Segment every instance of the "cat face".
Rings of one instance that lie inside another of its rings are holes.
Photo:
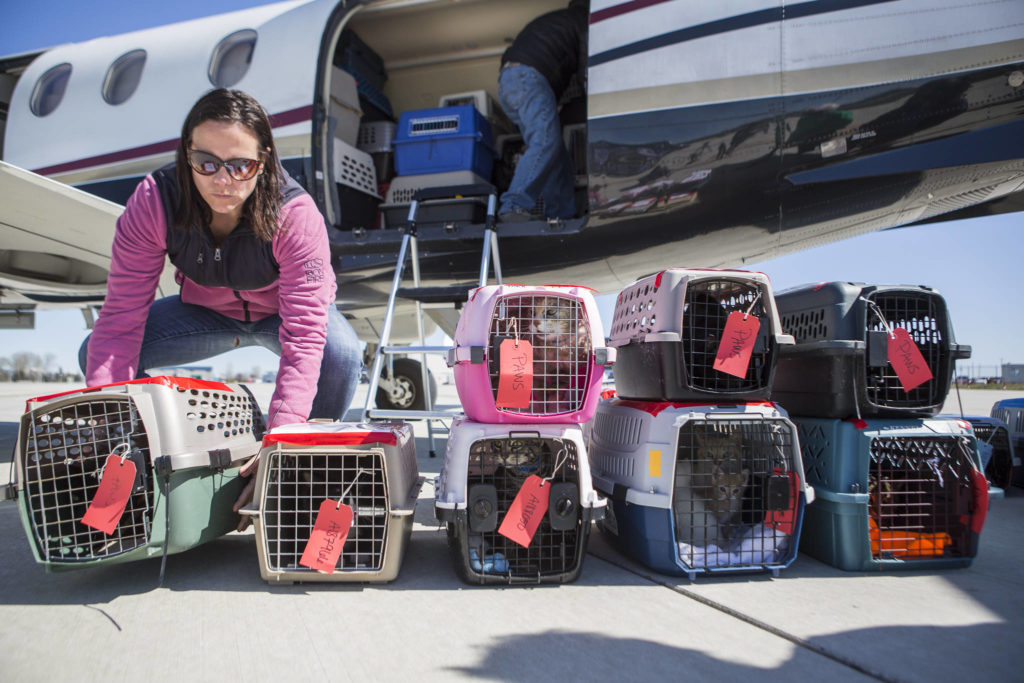
[[[573,331],[573,318],[576,317],[577,307],[572,301],[558,297],[545,296],[534,299],[532,307],[527,314],[529,318],[528,331],[532,334],[545,336],[550,335],[567,335]]]

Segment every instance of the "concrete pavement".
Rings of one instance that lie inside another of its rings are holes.
[[[478,678],[500,680],[749,679],[1016,680],[1024,666],[1024,551],[1019,539],[1024,512],[1024,490],[1014,488],[1005,500],[993,501],[977,558],[968,569],[871,574],[842,572],[803,555],[776,579],[763,575],[698,578],[695,582],[659,575],[626,559],[594,532],[580,581],[563,586],[501,588],[465,586],[455,577],[443,532],[434,519],[432,477],[440,471],[441,458],[428,459],[424,427],[417,424],[419,467],[428,480],[418,502],[412,539],[398,580],[386,585],[350,586],[336,584],[268,585],[260,579],[253,533],[234,533],[194,550],[169,557],[164,588],[157,588],[158,560],[50,575],[34,562],[14,502],[0,503],[0,642],[5,680],[303,680],[385,680]],[[0,479],[6,481],[18,416],[26,397],[58,391],[53,385],[0,384]],[[992,402],[1011,393],[964,390],[965,413],[987,414]],[[454,402],[454,386],[441,384],[441,402]],[[255,385],[257,395],[265,404],[271,385]],[[954,395],[945,411],[957,412]]]

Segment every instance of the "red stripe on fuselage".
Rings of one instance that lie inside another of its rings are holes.
[[[80,170],[87,168],[121,162],[143,157],[174,151],[178,143],[178,138],[172,139],[128,149],[32,170],[37,174],[46,176]],[[311,120],[312,116],[312,106],[305,106],[270,116],[271,127],[276,128]]]
[[[589,23],[594,24],[606,19],[618,16],[665,2],[670,0],[632,0],[591,13]]]

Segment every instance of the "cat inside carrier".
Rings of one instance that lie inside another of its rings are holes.
[[[479,422],[584,422],[590,419],[596,406],[604,366],[615,358],[604,346],[603,333],[596,303],[589,289],[572,286],[523,286],[497,285],[475,289],[460,318],[455,337],[456,345],[449,355],[461,401],[468,417]],[[516,370],[527,370],[528,390],[513,397],[504,397],[502,374],[509,372],[510,362]],[[524,349],[529,349],[528,357],[518,358]]]
[[[658,571],[675,575],[733,571],[771,571],[776,574],[795,560],[804,507],[814,493],[805,483],[794,426],[776,406],[766,402],[732,405],[644,402],[616,399],[600,403],[588,446],[595,487],[610,499],[609,512],[599,527],[620,550]]]
[[[436,510],[438,519],[447,523],[449,543],[457,573],[466,583],[563,583],[573,581],[579,576],[589,534],[590,522],[604,508],[591,487],[581,430],[576,425],[538,425],[536,431],[524,426],[511,429],[458,420],[453,426],[445,466],[439,481]],[[547,508],[527,546],[502,533],[513,502],[530,479],[538,476],[549,487]]]
[[[771,564],[786,556],[794,532],[800,477],[793,469],[793,430],[766,422],[746,420],[716,420],[687,423],[679,432],[672,509],[680,558],[690,567],[709,568]]]
[[[264,422],[259,407],[244,386],[172,377],[156,377],[29,400],[21,421],[15,455],[19,504],[34,555],[49,570],[121,562],[182,551],[233,530],[238,522],[231,506],[246,482],[237,475],[242,460],[258,453]],[[124,508],[111,527],[86,524],[86,514],[99,497],[100,483],[109,474],[114,480],[126,463],[134,479],[123,491]]]
[[[416,501],[423,479],[418,473],[412,427],[405,423],[360,424],[333,422],[312,422],[281,427],[268,433],[264,439],[257,476],[256,500],[259,506],[249,506],[241,512],[254,517],[261,574],[268,581],[324,581],[381,582],[393,580],[397,575],[411,532]],[[351,523],[345,534],[338,557],[331,572],[317,571],[302,562],[323,502],[329,500],[348,506],[352,510]]]

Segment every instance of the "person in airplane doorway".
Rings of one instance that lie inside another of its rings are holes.
[[[342,419],[360,379],[361,349],[355,332],[335,306],[336,283],[324,220],[311,197],[282,169],[273,140],[269,119],[259,103],[245,92],[217,88],[199,99],[185,119],[174,162],[147,176],[134,191],[116,225],[106,297],[93,330],[80,347],[79,360],[89,386],[125,381],[154,368],[187,364],[243,346],[262,345],[281,356],[276,387],[269,406],[268,428],[317,418]],[[154,294],[167,256],[176,268],[180,294],[154,301]],[[251,479],[235,510],[251,500],[255,477]],[[255,472],[255,458],[243,467],[243,476]]]
[[[499,100],[504,111],[520,130],[527,147],[518,163],[508,190],[501,195],[499,221],[522,222],[531,220],[530,213],[541,198],[547,218],[571,218],[576,214],[573,165],[562,139],[558,103],[575,74],[584,83],[587,58],[587,30],[589,15],[589,0],[572,0],[567,8],[543,14],[526,25],[503,55],[499,80]]]

